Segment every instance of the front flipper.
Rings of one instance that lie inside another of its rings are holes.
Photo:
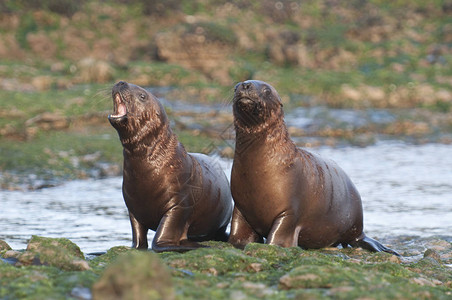
[[[376,240],[373,239],[368,237],[363,233],[362,233],[359,238],[358,237],[355,241],[348,243],[353,247],[360,247],[367,250],[374,252],[385,252],[398,256],[402,256],[395,251],[391,249],[386,247]]]
[[[235,207],[234,207],[232,219],[231,224],[231,230],[228,242],[232,244],[234,247],[243,249],[247,244],[252,242],[261,243],[263,242],[263,237],[258,234],[249,224],[245,219],[239,210]]]
[[[277,245],[283,247],[294,247],[298,245],[298,240],[300,229],[296,225],[296,221],[293,215],[283,213],[276,218],[273,223],[272,228],[267,238],[267,244],[273,245]]]
[[[152,249],[156,252],[164,252],[168,251],[185,252],[199,248],[206,247],[196,242],[187,240],[188,220],[192,212],[192,209],[188,207],[174,207],[165,214],[161,219],[152,243]]]
[[[148,228],[144,226],[140,223],[138,221],[130,211],[129,212],[129,218],[131,223],[132,231],[132,248],[140,249],[144,250],[148,249],[148,245],[147,236]]]

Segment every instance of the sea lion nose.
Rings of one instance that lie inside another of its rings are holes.
[[[252,84],[249,82],[244,82],[243,81],[242,86],[244,90],[249,90]]]

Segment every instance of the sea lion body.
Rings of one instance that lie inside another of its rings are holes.
[[[124,163],[123,174],[123,196],[128,209],[132,228],[132,247],[140,249],[148,249],[147,234],[149,229],[156,231],[152,245],[152,249],[158,252],[167,251],[185,251],[201,247],[197,242],[210,239],[223,240],[228,239],[225,230],[230,220],[232,211],[232,202],[228,180],[220,166],[206,155],[187,153],[169,127],[169,121],[162,105],[153,95],[141,87],[119,81],[114,87],[112,93],[114,101],[114,114],[109,116],[110,123],[118,132],[123,148]]]
[[[321,248],[340,244],[358,246],[375,251],[396,252],[385,247],[378,242],[367,237],[363,232],[363,215],[360,195],[348,176],[336,163],[297,147],[290,138],[285,124],[281,101],[275,89],[266,83],[259,81],[247,81],[236,85],[233,103],[234,121],[236,132],[236,146],[231,176],[231,190],[235,204],[229,242],[240,248],[250,242],[262,242],[265,237],[268,243],[285,247],[299,246],[303,248]]]

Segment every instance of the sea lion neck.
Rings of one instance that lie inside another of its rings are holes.
[[[273,148],[279,145],[284,145],[284,147],[287,151],[294,152],[296,151],[296,146],[290,138],[290,136],[283,118],[279,116],[273,116],[265,122],[255,127],[245,127],[235,123],[236,139],[235,151],[236,155],[239,155],[250,148],[258,149],[271,144]]]
[[[167,122],[156,128],[149,128],[145,126],[141,127],[141,130],[137,132],[133,137],[123,139],[120,135],[120,139],[124,149],[124,154],[130,154],[136,156],[154,157],[159,155],[159,153],[166,151],[173,148],[178,142],[176,136],[172,131]]]

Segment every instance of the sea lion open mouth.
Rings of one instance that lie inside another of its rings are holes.
[[[120,93],[116,93],[113,98],[114,106],[114,113],[109,116],[110,119],[120,119],[126,116],[127,114],[127,109],[124,101]]]
[[[144,250],[148,248],[147,231],[152,230],[156,232],[151,246],[155,252],[172,251],[182,252],[198,248],[205,247],[197,242],[213,239],[227,241],[226,229],[232,214],[232,199],[227,178],[220,166],[211,158],[202,154],[188,154],[171,129],[170,121],[162,104],[154,95],[142,87],[124,81],[120,81],[112,87],[113,111],[109,118],[110,123],[116,130],[123,148],[123,179],[122,192],[129,214],[132,230],[132,247]]]

